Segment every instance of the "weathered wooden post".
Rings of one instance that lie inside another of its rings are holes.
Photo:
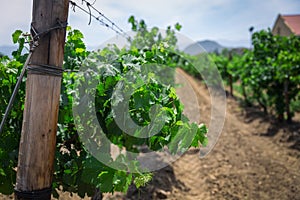
[[[56,143],[56,136],[58,115],[61,80],[64,46],[66,33],[65,28],[68,16],[69,0],[33,0],[32,25],[36,38],[39,44],[33,53],[29,66],[26,85],[26,96],[20,145],[16,184],[15,189],[15,199],[51,199],[52,177]]]

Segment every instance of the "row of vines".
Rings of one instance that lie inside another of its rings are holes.
[[[113,160],[107,153],[107,162],[125,162],[124,170],[117,170],[102,163],[89,154],[79,137],[74,120],[72,106],[74,100],[75,82],[80,85],[90,84],[93,80],[99,81],[94,99],[97,118],[104,132],[112,143],[123,149],[134,152],[142,151],[137,147],[145,145],[154,151],[158,151],[167,145],[172,154],[185,151],[191,146],[198,147],[207,143],[206,134],[207,130],[205,126],[192,123],[182,114],[183,108],[173,86],[160,81],[151,70],[141,75],[141,66],[162,65],[177,67],[178,55],[171,53],[175,51],[177,40],[174,33],[180,29],[180,25],[176,24],[174,28],[168,27],[163,37],[157,28],[148,29],[144,21],[137,21],[133,16],[129,20],[132,26],[132,30],[136,32],[136,36],[130,41],[130,47],[121,49],[115,46],[109,46],[98,51],[92,52],[87,51],[81,32],[68,27],[63,66],[65,70],[62,81],[57,138],[57,147],[55,159],[53,182],[53,197],[58,197],[57,191],[61,190],[76,193],[81,197],[92,196],[96,193],[120,191],[125,192],[132,183],[138,188],[144,185],[152,179],[152,172],[139,172],[139,162],[132,163],[134,170],[126,169],[126,156],[122,154]],[[26,77],[24,79],[12,110],[1,135],[0,146],[0,193],[8,195],[13,193],[16,176],[16,170],[18,155],[18,149],[22,123],[22,116],[24,108],[25,88]],[[151,125],[150,109],[155,105],[159,105],[157,113],[163,113],[165,117],[159,118],[163,125],[158,133],[144,138],[137,138],[129,135],[117,125],[112,107],[112,99],[114,98],[114,103],[122,103],[122,97],[112,97],[112,92],[118,82],[124,79],[129,71],[143,83],[132,95],[129,102],[130,118],[141,127]],[[0,110],[3,115],[27,54],[23,54],[26,40],[20,31],[16,31],[13,35],[13,42],[19,44],[19,48],[12,54],[13,59],[3,55],[0,59]],[[85,74],[78,73],[82,66],[89,66],[88,70],[92,78],[88,80]],[[99,152],[108,146],[99,146]],[[88,102],[79,99],[79,104]]]
[[[255,33],[252,36],[252,48],[249,50],[244,50],[242,53],[233,49],[234,50],[225,50],[219,55],[216,54],[212,55],[212,60],[216,63],[224,81],[226,82],[230,89],[230,95],[233,96],[233,91],[235,90],[242,95],[244,103],[249,106],[253,105],[257,105],[261,107],[265,113],[272,113],[281,121],[285,120],[290,122],[295,113],[300,111],[300,56],[299,52],[300,46],[300,37],[294,35],[287,37],[275,35],[274,36],[270,30],[263,30]]]
[[[68,27],[64,58],[64,72],[62,82],[57,138],[57,148],[55,160],[53,183],[53,195],[57,198],[59,189],[77,194],[81,197],[92,196],[96,193],[120,191],[125,193],[132,183],[138,188],[144,185],[152,179],[152,173],[139,172],[140,163],[136,162],[132,163],[130,169],[117,170],[106,165],[94,158],[85,148],[79,136],[73,115],[74,94],[79,94],[86,91],[75,91],[78,86],[87,85],[96,80],[97,84],[94,101],[97,118],[104,132],[112,143],[131,152],[139,152],[144,144],[154,151],[158,151],[167,145],[172,154],[185,151],[191,146],[198,147],[207,143],[206,135],[207,131],[206,127],[192,123],[182,114],[183,108],[173,86],[172,77],[169,81],[162,81],[153,71],[153,65],[167,66],[175,68],[179,66],[192,75],[199,76],[199,71],[206,71],[206,76],[210,76],[210,70],[212,62],[202,55],[192,56],[187,55],[177,50],[175,33],[182,27],[177,23],[174,28],[168,27],[165,34],[161,34],[156,27],[149,29],[143,20],[137,21],[134,17],[130,17],[129,22],[136,33],[135,37],[131,39],[129,47],[121,49],[113,45],[94,52],[87,51],[81,32]],[[269,31],[263,30],[252,35],[252,49],[239,53],[233,50],[227,50],[219,54],[212,54],[210,58],[216,63],[223,79],[229,86],[231,95],[235,88],[243,97],[244,102],[248,105],[259,105],[266,113],[275,111],[278,119],[291,121],[294,112],[299,111],[300,91],[300,38],[295,36],[287,37],[275,36]],[[24,79],[12,110],[1,135],[0,146],[0,193],[7,194],[12,194],[16,178],[16,170],[24,104],[26,77]],[[112,104],[122,104],[122,96],[113,96],[113,91],[119,82],[124,79],[132,85],[137,84],[137,90],[132,93],[129,102],[130,118],[140,127],[150,126],[152,118],[149,114],[154,105],[159,105],[156,112],[163,125],[158,133],[147,137],[137,138],[129,135],[119,126],[114,117],[115,113]],[[19,48],[12,54],[12,58],[5,56],[0,57],[0,110],[3,115],[27,54],[23,54],[26,40],[20,31],[16,31],[13,35],[13,42],[19,44]],[[107,161],[112,163],[117,161],[126,163],[126,154],[114,159],[108,153]],[[141,73],[146,65],[152,68],[145,73]],[[199,63],[200,68],[193,66],[189,60]],[[104,145],[98,148],[99,152],[110,147]],[[77,99],[80,109],[80,104],[89,104],[83,100]],[[84,66],[88,66],[87,73],[77,73],[84,70]],[[136,77],[134,81],[128,78],[128,74],[133,72],[129,77]],[[166,74],[165,79],[172,75]]]

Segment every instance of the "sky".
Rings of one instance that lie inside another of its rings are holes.
[[[137,19],[144,19],[149,28],[155,26],[163,29],[178,22],[182,25],[182,30],[179,32],[194,41],[205,40],[214,40],[225,46],[242,46],[246,47],[250,45],[250,36],[249,29],[252,25],[255,31],[263,29],[271,28],[274,24],[278,14],[300,14],[300,0],[96,0],[94,6],[95,7],[114,22],[125,31],[130,31],[130,25],[127,20],[132,14]],[[32,0],[1,0],[0,15],[1,19],[0,40],[0,45],[12,45],[11,34],[17,29],[28,31],[31,20],[32,4]],[[89,26],[89,16],[78,9],[77,8],[75,14],[70,8],[68,24],[74,29],[78,29],[83,32],[87,46],[99,46],[116,35],[114,32],[102,26],[97,21],[93,21]],[[73,0],[80,5],[82,0]],[[94,0],[89,0],[92,4]]]

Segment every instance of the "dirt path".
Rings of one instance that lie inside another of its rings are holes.
[[[192,149],[183,156],[172,165],[156,172],[153,181],[144,188],[138,190],[132,186],[125,197],[122,194],[108,195],[103,199],[140,199],[144,200],[157,199],[196,200],[216,200],[221,199],[236,200],[240,199],[263,200],[300,200],[300,117],[296,116],[296,122],[291,125],[285,124],[277,124],[273,119],[265,117],[257,108],[249,108],[245,110],[240,107],[236,100],[229,98],[227,100],[227,110],[225,124],[221,135],[215,148],[205,158],[199,159],[199,150]],[[198,98],[198,105],[197,99],[191,98],[193,91],[183,89],[178,91],[180,97],[185,103],[186,111],[193,120],[197,121],[201,120],[208,124],[210,116],[210,97],[206,89],[203,84],[181,71],[180,72],[193,88],[196,88],[195,92]],[[68,194],[59,199],[74,199],[74,197],[68,197]],[[200,116],[194,111],[200,108]]]
[[[260,116],[255,116],[256,113],[248,114],[248,116],[240,110],[237,102],[232,99],[227,99],[227,110],[225,126],[217,144],[213,150],[207,157],[200,159],[197,151],[191,151],[174,163],[173,168],[176,179],[183,183],[188,190],[185,191],[175,188],[168,197],[170,199],[232,199],[300,199],[300,155],[299,151],[287,148],[290,144],[283,141],[284,137],[282,134],[287,134],[288,129],[280,127],[275,130],[280,129],[277,137],[282,141],[276,141],[276,137],[261,136],[269,131],[268,135],[272,134],[270,124],[270,119],[266,119]],[[209,94],[203,85],[186,74],[185,75],[193,87],[197,88],[196,92],[200,100],[200,106],[201,115],[206,116],[210,116],[209,98]],[[299,137],[299,124],[296,124],[292,129]]]
[[[272,199],[277,200],[300,200],[300,153],[299,149],[300,131],[300,120],[292,125],[272,123],[272,119],[263,116],[261,112],[255,108],[250,108],[245,110],[240,107],[236,100],[227,97],[227,109],[225,124],[221,136],[212,152],[202,159],[199,159],[199,151],[195,150],[191,150],[169,167],[156,172],[154,179],[147,187],[139,191],[134,189],[128,193],[126,199],[162,199],[195,200],[216,200],[221,199],[236,200],[240,199],[267,200]],[[181,71],[180,72],[189,82],[192,87],[196,88],[196,92],[198,97],[199,105],[191,103],[190,91],[179,89],[178,93],[185,105],[187,112],[192,112],[200,107],[201,120],[208,124],[210,113],[210,97],[206,89],[203,84]],[[197,114],[191,116],[195,121],[199,120]]]

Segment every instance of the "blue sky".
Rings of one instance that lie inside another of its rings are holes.
[[[183,26],[181,33],[195,41],[207,39],[215,40],[224,45],[235,46],[248,46],[250,43],[249,27],[254,26],[256,30],[265,29],[273,26],[278,13],[285,14],[300,14],[300,0],[294,0],[215,0],[117,0],[96,0],[94,6],[126,31],[130,31],[130,26],[127,22],[128,16],[133,15],[138,19],[144,19],[149,27],[156,26],[160,28],[165,28],[178,22]],[[11,33],[17,29],[28,31],[31,18],[32,0],[14,0],[6,1],[2,0],[0,11],[1,22],[0,39],[0,45],[7,45],[11,44]],[[80,29],[85,35],[85,41],[88,46],[98,46],[115,35],[115,33],[100,25],[95,20],[88,26],[89,17],[78,9],[75,13],[70,10],[69,17],[69,24],[74,28]],[[73,0],[80,4],[81,0]]]

